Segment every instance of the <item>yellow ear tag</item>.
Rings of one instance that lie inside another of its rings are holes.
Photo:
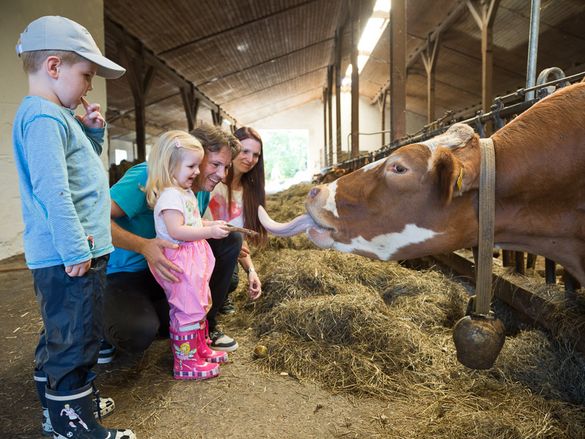
[[[459,176],[458,176],[456,184],[459,191],[461,191],[462,187],[463,173],[463,168],[461,168],[460,171]]]

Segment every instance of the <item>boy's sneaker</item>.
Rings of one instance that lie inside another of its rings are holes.
[[[221,351],[228,352],[232,352],[238,349],[238,343],[232,338],[226,335],[220,330],[210,331],[209,336],[211,340],[211,344],[210,345],[211,349]]]
[[[102,340],[100,347],[97,364],[107,364],[111,363],[114,357],[116,351],[115,347],[104,340]]]
[[[221,314],[228,315],[233,314],[236,312],[236,308],[229,297],[228,296],[225,300],[223,305],[219,311]]]

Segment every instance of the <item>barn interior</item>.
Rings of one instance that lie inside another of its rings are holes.
[[[110,426],[130,424],[141,437],[304,437],[568,438],[585,437],[585,358],[581,350],[583,291],[559,266],[553,269],[554,282],[546,283],[545,259],[515,253],[495,260],[499,283],[509,285],[494,307],[506,326],[506,343],[493,368],[480,372],[458,364],[452,340],[452,327],[464,314],[474,286],[470,252],[410,264],[382,263],[316,249],[305,237],[272,238],[267,249],[253,251],[263,282],[264,298],[256,304],[248,302],[242,279],[234,298],[238,312],[222,323],[240,342],[240,349],[219,381],[188,386],[172,381],[167,340],[159,340],[142,356],[121,352],[113,364],[99,367],[101,392],[117,399],[117,411],[103,422]],[[98,39],[106,56],[127,68],[126,77],[102,84],[109,146],[102,159],[111,176],[144,159],[160,134],[170,129],[190,130],[200,121],[220,125],[227,131],[246,125],[265,130],[308,129],[307,164],[309,175],[339,166],[352,169],[359,163],[350,159],[384,150],[412,136],[490,112],[497,97],[516,93],[511,101],[525,101],[525,93],[517,91],[535,84],[542,71],[541,82],[566,76],[578,82],[585,67],[585,3],[579,0],[391,0],[206,0],[154,1],[94,0],[82,11],[73,0],[52,1],[42,6],[33,1],[3,5],[2,29],[20,29],[37,16],[47,14],[71,15],[103,33]],[[0,431],[3,437],[38,438],[39,414],[32,381],[33,351],[42,322],[35,305],[31,277],[24,265],[18,190],[9,135],[3,135],[1,173],[7,192],[8,209],[1,214],[3,251],[0,255],[0,336],[5,354],[0,363]],[[268,210],[283,222],[301,213],[310,182],[270,196]],[[357,47],[362,34],[372,16],[382,32],[371,48]],[[8,134],[16,100],[6,90],[2,132]],[[455,257],[464,267],[459,271],[427,270]],[[349,65],[368,57],[359,74],[345,78]],[[3,33],[4,54],[13,55],[14,35]],[[517,300],[531,302],[522,314],[506,305]],[[267,355],[253,352],[258,345],[267,347]],[[495,126],[475,124],[489,133]],[[526,300],[523,290],[537,295]]]
[[[337,124],[337,111],[350,112],[337,106],[352,105],[340,95],[358,91],[353,96],[378,109],[378,131],[388,130],[386,137],[376,136],[377,142],[368,144],[367,149],[379,147],[399,137],[416,132],[425,125],[449,113],[453,118],[489,109],[495,97],[505,95],[527,86],[527,68],[531,27],[531,3],[522,0],[480,1],[445,0],[433,2],[414,0],[399,2],[365,0],[349,2],[339,0],[215,2],[199,1],[194,8],[190,2],[144,2],[140,4],[113,0],[104,2],[106,54],[130,69],[126,80],[108,82],[108,118],[111,128],[110,139],[136,140],[137,113],[144,121],[145,136],[154,135],[168,128],[186,129],[198,118],[239,126],[252,125],[270,116],[317,101],[321,101],[320,115],[309,113],[311,117],[327,123],[322,138],[314,138],[310,148],[319,148],[320,166],[335,163],[337,151],[350,151],[352,146],[347,144],[346,132],[365,131],[360,125],[366,122],[354,113]],[[583,70],[583,20],[585,5],[574,0],[540,1],[534,70],[537,74],[546,68],[559,67],[568,77]],[[361,62],[366,59],[355,87],[341,86],[353,54]],[[369,48],[358,42],[372,17],[383,31]],[[396,107],[408,116],[393,133],[389,113]],[[397,70],[393,86],[404,95],[391,96],[390,77],[392,68]],[[366,136],[357,136],[356,141],[368,142]],[[331,158],[325,156],[329,148],[335,152]],[[392,66],[391,47],[397,61]]]

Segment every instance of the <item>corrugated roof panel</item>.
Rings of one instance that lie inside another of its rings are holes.
[[[332,61],[334,33],[344,11],[344,0],[144,0],[140,2],[104,0],[106,16],[123,27],[128,34],[136,38],[170,67],[198,86],[209,97],[241,121],[252,121],[320,97],[326,82],[326,65]],[[407,4],[407,53],[411,54],[426,41],[428,35],[444,22],[454,10],[461,10],[456,21],[442,33],[436,69],[436,94],[437,116],[447,109],[472,108],[481,100],[481,32],[463,0],[409,0]],[[571,73],[583,68],[585,61],[585,2],[573,0],[542,0],[538,60],[538,69],[555,65]],[[525,82],[530,6],[529,0],[501,0],[494,24],[494,96],[521,87]],[[147,118],[156,126],[187,126],[177,86],[156,74],[147,97]],[[389,37],[385,35],[374,51],[360,78],[360,94],[373,98],[387,82],[389,74]],[[426,76],[419,57],[412,65],[407,81],[407,108],[423,116],[426,112]],[[127,79],[108,81],[109,106],[112,114],[133,116],[133,101]],[[119,62],[118,41],[110,34],[106,22],[106,48],[108,55]],[[350,43],[348,26],[342,37],[342,73],[348,64]],[[359,4],[364,24],[374,0],[361,0]],[[471,0],[478,9],[479,0]]]

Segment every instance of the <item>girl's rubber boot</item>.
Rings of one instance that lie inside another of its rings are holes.
[[[198,334],[199,328],[185,332],[177,332],[170,330],[174,359],[174,367],[173,374],[175,379],[194,380],[202,380],[212,378],[219,375],[219,366],[208,362],[198,354]]]
[[[200,321],[200,329],[197,330],[198,350],[199,355],[204,358],[207,362],[214,363],[224,363],[228,361],[228,354],[225,352],[212,350],[209,346],[208,339],[208,329],[207,320]]]
[[[47,406],[53,429],[53,439],[136,439],[136,435],[130,430],[123,430],[107,429],[97,422],[93,413],[93,393],[91,383],[80,388],[68,391],[56,391],[46,388],[46,394]]]
[[[53,429],[48,411],[45,393],[46,392],[47,378],[45,372],[34,370],[34,379],[38,395],[42,408],[42,418],[41,433],[43,436],[52,437],[53,433]],[[104,397],[97,398],[93,397],[93,406],[94,417],[97,419],[102,418],[112,413],[115,408],[115,404],[113,399]],[[88,377],[90,381],[93,381],[93,377]],[[98,410],[98,403],[99,405],[99,413]]]

